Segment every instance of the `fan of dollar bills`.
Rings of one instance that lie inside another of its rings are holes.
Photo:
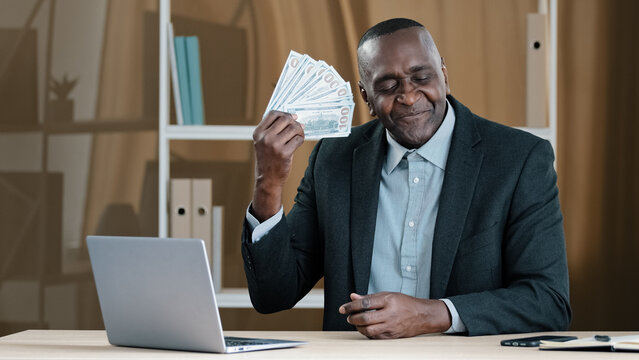
[[[303,125],[306,139],[316,139],[328,137],[345,137],[350,134],[354,105],[350,83],[343,80],[334,68],[323,61],[317,61],[305,54],[303,55],[291,50],[266,110],[265,114],[272,110],[278,110],[298,115],[297,121]]]

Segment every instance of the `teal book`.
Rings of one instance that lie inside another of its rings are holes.
[[[205,125],[205,118],[203,100],[202,83],[201,78],[200,55],[198,38],[195,36],[186,37],[186,43],[188,67],[190,92],[190,98],[192,122],[193,125]]]
[[[175,46],[177,67],[178,73],[179,89],[183,114],[183,121],[184,125],[193,125],[190,88],[189,83],[189,69],[187,57],[187,53],[186,40],[184,36],[175,36]]]

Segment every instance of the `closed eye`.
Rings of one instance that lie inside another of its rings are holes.
[[[393,90],[398,86],[398,82],[393,80],[394,81],[386,81],[379,84],[375,88],[376,91],[381,92],[389,92]]]
[[[413,80],[417,82],[421,82],[423,83],[427,82],[431,80],[433,76],[433,74],[429,73],[425,74],[417,74],[413,76]]]

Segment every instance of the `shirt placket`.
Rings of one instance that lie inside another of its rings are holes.
[[[418,225],[421,218],[421,211],[424,195],[424,189],[425,163],[418,153],[412,152],[407,155],[408,165],[408,179],[407,177],[409,192],[408,203],[400,252],[401,256],[401,265],[402,283],[401,292],[408,295],[416,296],[417,275],[418,233]]]

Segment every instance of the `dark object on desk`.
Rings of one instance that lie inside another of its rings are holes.
[[[558,350],[581,351],[593,351],[616,352],[639,352],[639,335],[618,336],[611,337],[606,335],[595,335],[594,337],[577,339],[561,343],[549,341],[542,341],[540,344],[540,350]]]
[[[541,340],[547,341],[564,342],[570,340],[574,340],[578,338],[574,336],[566,336],[544,335],[540,335],[542,336],[537,336],[521,338],[501,340],[501,346],[529,347],[538,347]]]
[[[607,342],[611,340],[611,338],[609,336],[605,335],[595,335],[594,338],[597,341]]]

